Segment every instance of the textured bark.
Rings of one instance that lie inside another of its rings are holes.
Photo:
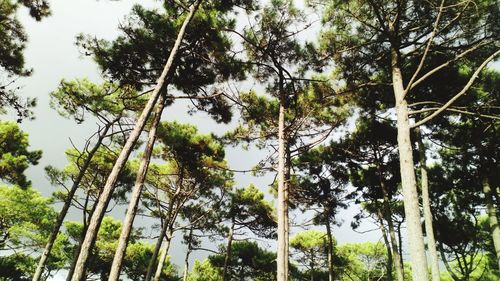
[[[82,166],[79,171],[79,173],[75,179],[71,188],[67,195],[63,206],[59,214],[54,227],[48,240],[43,253],[40,259],[35,273],[32,280],[35,281],[39,281],[41,277],[48,258],[50,257],[50,253],[60,231],[60,229],[63,223],[75,194],[90,164],[93,157],[98,150],[102,143],[102,142],[113,123],[108,123],[99,134],[97,141],[92,149],[88,154]]]
[[[285,94],[282,88],[283,79],[281,74],[280,77],[279,109],[278,130],[278,177],[277,175],[278,184],[277,217],[278,225],[277,236],[278,234],[277,257],[277,281],[288,281],[288,273],[287,269],[288,265],[288,256],[287,245],[288,235],[287,218],[288,206],[286,196],[286,189],[285,178],[287,162],[286,161],[286,149],[287,143],[285,134]]]
[[[418,147],[419,151],[421,178],[422,201],[424,218],[425,231],[427,239],[427,248],[429,253],[432,277],[432,281],[440,281],[440,276],[439,261],[434,234],[432,218],[432,213],[430,205],[429,187],[428,180],[426,161],[426,150],[421,137],[420,128],[417,127],[415,130],[417,134]]]
[[[498,223],[497,210],[494,203],[494,195],[491,188],[487,178],[483,179],[483,191],[485,196],[488,218],[493,242],[496,256],[498,264],[498,268],[500,268],[500,227]]]
[[[398,55],[396,50],[392,49],[391,56],[391,61],[393,89],[396,103],[397,126],[398,136],[397,135],[400,166],[405,215],[407,224],[407,234],[409,246],[410,257],[414,281],[428,281],[428,272],[423,234],[421,224],[421,219],[414,167],[412,148],[412,144],[410,138],[410,126],[408,116],[408,106],[405,97],[406,93],[403,86],[403,80],[398,60]]]
[[[125,165],[131,152],[137,141],[145,125],[147,120],[153,109],[163,89],[167,75],[170,73],[173,63],[185,34],[186,28],[199,6],[202,0],[197,0],[190,6],[189,13],[183,23],[167,61],[157,84],[152,93],[150,98],[138,119],[123,148],[119,155],[107,180],[97,204],[96,210],[92,216],[80,253],[78,257],[74,273],[71,280],[74,281],[79,281],[84,274],[85,270],[85,265],[90,254],[92,242],[96,236],[101,222],[112,195],[119,173]]]
[[[158,105],[148,136],[148,140],[143,154],[130,199],[125,219],[124,220],[121,233],[118,242],[117,250],[116,250],[112,264],[108,281],[118,281],[122,264],[125,256],[128,242],[132,228],[145,180],[156,138],[156,131],[161,119],[165,101],[165,95],[161,95],[158,101]]]
[[[227,274],[230,258],[231,260],[232,248],[232,244],[234,233],[235,223],[233,218],[231,225],[228,236],[228,241],[226,250],[226,254],[224,262],[223,275],[223,281],[227,281],[228,279]]]
[[[334,269],[333,265],[334,253],[334,246],[332,233],[331,228],[330,220],[328,216],[329,211],[327,214],[326,221],[326,225],[328,244],[328,273],[329,281],[334,281]]]

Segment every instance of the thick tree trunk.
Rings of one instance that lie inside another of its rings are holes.
[[[430,205],[430,201],[428,179],[426,161],[426,150],[424,145],[422,139],[420,128],[416,127],[415,130],[417,134],[417,138],[419,153],[420,163],[421,179],[422,199],[424,219],[425,231],[427,239],[427,246],[430,258],[432,278],[432,281],[440,281],[439,261],[434,234],[432,218],[432,213]]]
[[[334,247],[333,238],[332,234],[330,221],[329,216],[329,212],[327,212],[326,217],[326,227],[328,243],[328,273],[329,281],[334,281],[334,269],[333,265],[334,255]]]
[[[288,281],[288,273],[287,269],[288,265],[287,243],[288,237],[287,216],[288,206],[286,196],[286,185],[285,181],[286,177],[286,149],[287,143],[285,134],[285,93],[282,89],[280,91],[279,104],[278,135],[278,174],[277,178],[278,182],[277,218],[278,224],[277,267],[277,281]],[[283,82],[282,77],[280,74],[280,88],[282,88],[282,84]]]
[[[143,154],[130,199],[125,219],[124,220],[121,233],[118,242],[117,250],[116,250],[112,264],[108,281],[118,281],[119,279],[121,267],[125,256],[128,242],[132,228],[145,180],[156,138],[156,131],[160,122],[165,102],[165,94],[160,96],[154,118],[148,136],[148,140]]]
[[[48,241],[46,245],[43,253],[40,259],[35,273],[32,280],[35,281],[39,281],[42,275],[46,262],[50,255],[52,248],[69,209],[72,201],[81,181],[87,170],[95,153],[97,152],[102,143],[102,142],[113,123],[108,123],[99,134],[97,141],[92,149],[88,154],[82,166],[79,171],[79,173],[75,179],[71,188],[66,197],[63,207],[60,212],[57,219]]]
[[[143,111],[139,117],[120,154],[113,167],[112,171],[107,180],[97,204],[96,210],[93,215],[90,221],[89,227],[84,240],[82,246],[76,265],[75,271],[72,277],[71,281],[79,281],[82,277],[85,270],[85,265],[89,256],[92,242],[96,236],[101,222],[113,192],[118,176],[125,164],[142,131],[153,108],[157,101],[162,90],[167,76],[170,72],[174,61],[185,33],[187,25],[191,20],[199,6],[202,0],[196,0],[190,7],[189,13],[183,23],[171,52],[156,86],[151,95]]]
[[[171,244],[172,234],[172,230],[173,229],[169,228],[168,233],[165,235],[166,239],[165,244],[161,252],[161,254],[158,262],[153,280],[155,281],[159,281],[163,270],[164,264],[167,258],[169,250]]]
[[[231,224],[231,225],[228,236],[228,241],[226,250],[226,254],[224,262],[223,275],[223,281],[227,281],[228,280],[227,273],[232,252],[232,243],[234,234],[235,222],[233,217]]]
[[[483,191],[485,196],[488,218],[493,242],[496,256],[498,264],[498,268],[500,269],[500,227],[498,221],[497,213],[497,209],[495,206],[493,198],[495,197],[490,186],[488,179],[484,177],[483,182]]]
[[[410,126],[408,116],[408,108],[405,96],[406,93],[403,86],[403,80],[401,71],[398,65],[398,53],[393,49],[392,52],[392,79],[396,105],[398,139],[398,148],[399,152],[403,199],[407,228],[407,233],[413,277],[413,281],[428,281],[428,272],[423,234],[421,224],[421,219],[414,167],[412,144],[410,138]]]

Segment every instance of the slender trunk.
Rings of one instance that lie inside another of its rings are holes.
[[[441,246],[439,250],[440,252],[441,258],[445,266],[445,267],[450,275],[454,281],[460,281],[460,277],[459,279],[458,277],[452,269],[448,262],[448,261],[442,248]]]
[[[311,270],[310,271],[310,281],[314,281],[315,264],[314,261],[314,253],[312,249],[311,248],[310,254],[311,258],[310,265]]]
[[[334,269],[333,265],[334,255],[334,246],[333,239],[330,222],[329,215],[329,211],[326,215],[326,225],[328,244],[328,280],[330,281],[334,281]]]
[[[152,256],[149,262],[148,268],[146,276],[145,281],[147,281],[151,280],[153,269],[155,266],[158,255],[160,251],[164,236],[168,227],[168,223],[166,220],[163,225],[153,251]]]
[[[489,223],[496,256],[498,264],[498,268],[500,269],[500,227],[498,222],[497,211],[494,202],[493,197],[494,195],[491,188],[487,178],[483,178],[483,190],[485,197],[488,216]]]
[[[419,126],[415,130],[417,135],[417,139],[419,152],[421,177],[422,201],[423,207],[424,221],[425,231],[427,239],[427,247],[429,252],[431,267],[432,281],[440,281],[440,277],[439,262],[435,239],[434,234],[432,218],[432,213],[430,205],[429,187],[428,180],[426,161],[426,150],[422,140],[421,132]]]
[[[122,264],[125,256],[128,242],[132,228],[145,180],[156,138],[156,131],[161,119],[165,101],[165,96],[164,94],[160,96],[154,118],[148,135],[148,139],[135,181],[127,211],[126,216],[124,220],[122,230],[118,242],[117,250],[116,250],[112,264],[108,281],[118,281]]]
[[[277,207],[278,214],[277,216],[278,224],[277,267],[277,281],[288,281],[288,274],[287,267],[288,262],[287,247],[288,229],[287,224],[287,205],[285,180],[286,168],[286,146],[287,146],[285,134],[285,94],[283,89],[283,76],[280,75],[279,111],[278,130],[278,174],[277,178],[278,182],[278,194]]]
[[[391,267],[393,264],[396,272],[396,277],[398,281],[404,281],[404,276],[402,263],[398,249],[398,244],[396,240],[393,220],[392,219],[392,212],[390,204],[391,200],[391,196],[385,182],[384,177],[382,166],[380,162],[380,156],[378,155],[378,151],[375,147],[374,152],[377,163],[377,168],[379,176],[380,185],[383,197],[383,209],[384,211],[381,219],[387,222],[391,246],[390,247],[392,251],[392,260]],[[392,280],[392,269],[390,279]],[[383,223],[380,224],[383,226]]]
[[[189,22],[198,8],[202,0],[196,0],[190,7],[188,15],[184,21],[171,52],[156,86],[151,95],[143,111],[137,121],[133,130],[129,136],[120,154],[113,167],[112,171],[107,180],[100,197],[97,203],[97,207],[91,219],[87,233],[83,242],[81,251],[77,260],[75,271],[71,280],[76,281],[80,280],[85,270],[85,265],[89,256],[91,244],[97,234],[99,227],[112,194],[120,172],[125,165],[129,156],[139,137],[153,108],[157,101],[165,83],[165,79],[170,71]]]
[[[228,241],[226,250],[226,254],[224,262],[223,275],[223,281],[224,281],[228,280],[227,273],[232,252],[232,243],[234,234],[235,222],[233,217],[231,224],[231,225],[228,236]]]
[[[285,240],[285,254],[286,260],[285,267],[285,271],[287,274],[287,280],[289,273],[289,261],[290,251],[289,242],[290,228],[289,213],[288,206],[290,189],[291,167],[291,155],[290,148],[288,145],[288,138],[286,144],[285,150],[286,149],[285,169],[284,196],[286,204],[285,213],[285,231],[286,235]]]
[[[386,266],[387,274],[387,279],[390,281],[394,280],[393,279],[392,274],[393,263],[394,265],[393,256],[393,250],[389,241],[388,236],[389,236],[385,227],[384,222],[384,216],[380,208],[377,203],[376,209],[377,217],[379,222],[383,237],[384,243],[386,246],[387,252],[387,256],[388,258]]]
[[[159,281],[163,270],[164,264],[167,258],[169,250],[171,244],[172,234],[172,229],[173,228],[169,227],[168,232],[165,236],[166,238],[165,244],[160,256],[153,280],[155,281]]]
[[[401,267],[403,275],[404,276],[405,269],[404,264],[402,248],[402,233],[401,229],[402,225],[401,221],[398,225],[397,231],[398,237],[398,242],[397,244],[399,245],[398,252],[400,260]]]
[[[396,236],[394,226],[394,225],[391,218],[389,217],[387,221],[388,222],[389,234],[392,246],[394,262],[397,280],[400,281],[404,281],[404,274],[402,260],[400,255],[399,246],[398,241],[397,243]]]
[[[187,281],[188,277],[189,259],[189,257],[192,251],[192,240],[193,228],[190,228],[190,231],[188,237],[188,247],[185,258],[184,264],[183,281]],[[156,280],[154,281],[158,281],[160,280]]]
[[[403,85],[403,80],[401,71],[398,65],[398,55],[396,50],[392,49],[392,79],[396,105],[398,139],[398,146],[400,162],[400,167],[405,215],[406,219],[408,240],[413,276],[413,281],[428,281],[428,272],[423,234],[421,224],[421,219],[414,167],[412,148],[412,144],[410,138],[410,126],[408,116],[408,108]]]
[[[57,219],[48,241],[46,245],[43,253],[40,259],[35,273],[32,280],[36,281],[40,280],[41,277],[48,258],[49,258],[52,248],[69,209],[72,201],[82,179],[91,163],[92,158],[98,150],[101,145],[104,138],[105,138],[108,131],[111,127],[113,123],[108,123],[100,133],[96,143],[92,149],[88,154],[82,166],[79,171],[79,173],[74,181],[72,186],[66,197],[63,207],[60,212]]]

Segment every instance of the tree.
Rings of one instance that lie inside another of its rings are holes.
[[[0,85],[0,113],[4,113],[7,108],[12,108],[17,114],[19,123],[23,118],[32,117],[32,113],[30,109],[36,105],[36,100],[32,98],[21,99],[15,91],[20,89],[12,86],[16,81],[17,77],[29,76],[33,71],[25,68],[25,61],[23,53],[26,46],[27,36],[21,24],[17,18],[18,9],[22,6],[28,9],[30,14],[35,20],[39,21],[50,14],[49,2],[45,0],[35,1],[13,0],[7,0],[0,3]]]
[[[231,251],[232,253],[228,268],[228,280],[238,279],[239,280],[256,280],[260,281],[269,280],[276,280],[276,254],[265,250],[259,247],[256,242],[242,241],[233,242]],[[211,265],[217,268],[223,268],[225,261],[225,255],[214,255],[207,257]],[[224,249],[224,252],[228,251]]]
[[[0,121],[0,179],[3,181],[11,184],[15,184],[23,188],[27,188],[31,183],[26,177],[24,173],[27,168],[31,165],[36,165],[42,154],[41,150],[29,151],[28,134],[24,133],[15,122],[4,121]]]
[[[290,241],[291,248],[295,250],[297,256],[296,259],[299,263],[306,268],[310,276],[310,281],[319,280],[323,280],[314,276],[320,276],[324,271],[320,270],[328,266],[328,253],[329,249],[328,242],[328,238],[326,232],[315,230],[307,230],[296,234]]]
[[[264,194],[257,189],[254,185],[250,185],[246,188],[242,189],[237,189],[229,195],[230,200],[227,207],[228,211],[224,215],[230,222],[226,250],[227,250],[225,258],[222,276],[222,280],[227,280],[227,272],[231,255],[232,245],[234,237],[240,233],[237,232],[248,228],[253,234],[263,237],[270,238],[275,235],[275,230],[276,222],[274,210],[270,204],[264,200]]]
[[[385,266],[387,263],[387,259],[386,252],[383,245],[379,243],[375,243],[365,242],[367,243],[347,244],[339,246],[338,247],[337,253],[346,261],[345,266],[341,271],[341,275],[346,276],[351,280],[387,280],[388,278]]]
[[[392,91],[395,99],[394,108],[396,112],[400,166],[410,249],[414,280],[427,280],[428,272],[418,202],[410,129],[421,125],[445,110],[457,99],[464,95],[474,82],[483,68],[500,53],[497,43],[498,35],[497,20],[498,8],[493,1],[485,1],[473,6],[472,1],[387,1],[379,2],[369,1],[335,1],[329,4],[325,17],[326,29],[323,35],[325,48],[332,53],[349,90],[360,92],[365,89]],[[429,77],[437,75],[439,71],[467,58],[476,71],[470,75],[467,83],[446,102],[438,106],[431,114],[411,126],[408,115],[409,102],[422,102],[416,91]],[[437,56],[439,52],[439,62],[429,59]]]

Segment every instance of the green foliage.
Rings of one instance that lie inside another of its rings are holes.
[[[126,111],[138,111],[142,109],[145,103],[145,96],[139,96],[137,92],[132,88],[128,86],[119,86],[110,82],[104,82],[100,84],[93,83],[87,79],[77,79],[72,81],[62,80],[56,90],[50,93],[51,99],[51,107],[57,110],[59,114],[67,118],[73,118],[79,123],[83,122],[86,114],[89,113],[99,118],[104,118],[110,121],[126,113]]]
[[[96,276],[100,278],[107,278],[118,242],[122,225],[120,221],[106,215],[102,222],[98,234],[95,246],[92,252],[92,256],[89,260],[88,268],[90,276]],[[142,235],[139,229],[132,232],[127,249],[123,265],[123,271],[131,280],[141,280],[145,278],[149,261],[153,251],[154,245],[138,240]],[[66,222],[65,225],[68,236],[75,242],[79,241],[81,235],[83,230],[83,225],[76,222]],[[164,267],[163,266],[162,280],[176,280],[177,274],[175,266],[170,263],[168,258]]]
[[[190,281],[220,281],[222,278],[222,272],[221,268],[217,268],[213,266],[209,259],[206,259],[201,262],[198,260],[195,261],[192,272],[190,272],[188,279]]]
[[[22,131],[16,123],[5,121],[0,121],[0,179],[12,184],[16,184],[24,188],[29,186],[30,184],[23,172],[31,165],[36,165],[42,154],[41,150],[29,151],[28,135]]]
[[[26,47],[27,37],[23,27],[17,17],[18,10],[22,5],[29,9],[30,15],[38,21],[50,14],[49,4],[46,0],[33,1],[25,0],[4,0],[0,2],[0,113],[4,113],[7,108],[12,108],[17,114],[19,122],[25,117],[32,117],[31,108],[36,105],[36,100],[32,98],[23,99],[15,92],[20,88],[13,86],[17,76],[27,76],[31,74],[33,70],[25,69],[25,61],[23,53]]]
[[[349,276],[351,280],[387,280],[386,272],[387,254],[385,247],[382,243],[378,243],[364,242],[366,243],[346,244],[337,247],[337,253],[343,260],[343,266],[338,268],[340,276]]]
[[[259,247],[256,242],[242,241],[237,241],[232,244],[232,254],[229,263],[228,272],[229,280],[237,279],[240,280],[246,280],[267,281],[276,280],[276,274],[275,270],[276,266],[276,254],[265,250]],[[218,274],[223,270],[225,255],[212,255],[207,258],[212,266],[219,269]],[[208,270],[214,274],[213,268]],[[226,252],[223,248],[221,252]]]
[[[307,269],[306,273],[309,275],[320,275],[321,273],[326,274],[328,267],[328,260],[327,256],[328,246],[328,240],[326,232],[315,230],[307,230],[298,233],[290,239],[290,246],[295,252],[295,260],[301,265]],[[313,278],[317,281],[322,279]]]
[[[230,193],[230,198],[227,217],[239,228],[243,227],[247,228],[257,235],[270,238],[275,235],[276,221],[274,209],[270,203],[264,200],[264,194],[252,184],[243,189],[236,189],[234,192]]]

